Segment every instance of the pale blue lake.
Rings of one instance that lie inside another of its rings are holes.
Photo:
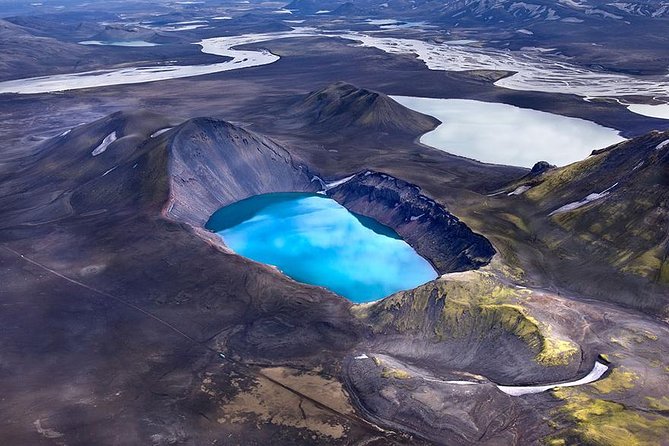
[[[215,213],[207,223],[206,227],[220,235],[228,247],[238,254],[259,262],[275,266],[285,274],[297,281],[324,287],[353,301],[359,303],[377,300],[398,291],[413,288],[437,277],[437,273],[428,261],[420,256],[390,228],[370,218],[352,213],[335,201],[322,195],[309,193],[276,193],[255,196],[222,208]]]

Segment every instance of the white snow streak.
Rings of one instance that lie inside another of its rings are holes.
[[[531,188],[531,186],[520,186],[513,191],[508,193],[507,195],[510,196],[520,195],[522,194]]]
[[[591,193],[581,200],[574,202],[569,203],[555,210],[549,214],[549,216],[574,210],[579,208],[587,204],[605,197],[609,194],[611,189],[612,189],[618,185],[616,182],[615,184],[603,191],[599,193]]]
[[[172,129],[174,127],[168,127],[159,130],[150,135],[150,138],[154,138]]]
[[[595,362],[593,369],[584,377],[578,380],[567,382],[544,385],[528,386],[504,386],[498,385],[497,387],[503,392],[513,396],[525,395],[526,394],[540,393],[557,387],[568,387],[577,386],[593,382],[599,379],[608,370],[608,366],[600,362]]]
[[[91,152],[93,156],[96,156],[102,153],[107,149],[110,144],[114,142],[117,138],[116,131],[113,131],[111,134],[107,135],[99,145]]]
[[[333,188],[343,184],[349,181],[356,176],[354,175],[356,174],[349,176],[333,182],[327,183],[323,183],[323,186],[325,190],[329,190]]]

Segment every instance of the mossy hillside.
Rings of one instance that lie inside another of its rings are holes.
[[[547,255],[576,262],[583,258],[589,258],[612,267],[624,276],[632,275],[660,284],[669,284],[669,259],[666,254],[669,247],[669,240],[666,236],[669,230],[669,190],[666,186],[666,153],[655,148],[665,137],[659,134],[650,134],[603,150],[581,161],[559,168],[550,170],[537,177],[509,185],[508,190],[523,182],[533,187],[511,201],[505,197],[496,198],[505,205],[498,208],[499,218],[512,222],[517,229],[516,240],[522,240],[523,234],[537,239],[536,244]],[[571,211],[548,216],[552,211],[568,203],[581,200],[589,194],[602,191],[615,185],[606,196]],[[489,227],[482,229],[497,246],[499,235],[508,237],[509,227],[502,230],[496,226],[492,234]],[[509,250],[500,249],[506,260]],[[523,225],[531,230],[527,233],[523,231]]]
[[[522,195],[532,201],[541,201],[549,196],[553,198],[566,186],[586,177],[600,164],[605,154],[601,154],[586,158],[585,160],[573,163],[558,169],[552,170],[545,174],[541,182],[533,187]]]
[[[388,379],[392,378],[395,379],[402,379],[402,380],[411,378],[411,375],[407,371],[399,369],[394,368],[390,368],[384,367],[381,373],[381,377]]]
[[[632,389],[639,377],[636,373],[620,368],[616,368],[605,378],[590,384],[599,394],[607,394],[615,392],[623,392]]]
[[[555,389],[552,394],[565,403],[557,411],[568,417],[574,427],[564,434],[546,440],[555,441],[564,436],[578,438],[579,442],[570,444],[588,444],[606,446],[641,446],[662,445],[669,436],[669,419],[650,413],[629,408],[622,404],[612,401],[591,396],[588,392],[576,387]]]
[[[669,276],[664,271],[665,255],[667,248],[665,238],[667,233],[661,229],[667,227],[667,218],[660,209],[667,207],[660,194],[649,193],[656,200],[651,200],[645,195],[631,191],[620,191],[615,200],[603,199],[569,212],[554,215],[551,220],[566,231],[561,235],[566,239],[573,239],[575,233],[588,246],[588,250],[593,252],[621,271],[648,278],[663,283],[669,283]]]
[[[522,304],[522,297],[528,290],[514,288],[499,281],[492,274],[483,272],[471,272],[451,275],[446,279],[440,279],[410,291],[398,293],[378,303],[356,310],[369,320],[375,332],[421,333],[440,342],[450,339],[463,339],[473,336],[482,338],[507,333],[513,334],[525,342],[536,354],[535,358],[538,363],[545,366],[568,365],[580,351],[579,347],[570,340],[553,336],[549,325],[539,322]]]
[[[630,348],[634,349],[637,345],[652,341],[657,341],[658,337],[656,334],[644,329],[626,329],[609,338],[609,341],[620,346],[628,349]]]
[[[501,213],[501,218],[511,223],[518,229],[523,232],[527,233],[531,232],[525,222],[520,216],[509,213]]]
[[[403,369],[388,366],[384,365],[384,361],[376,356],[372,356],[372,359],[376,367],[382,367],[381,377],[387,379],[393,378],[394,379],[402,379],[402,380],[411,378],[411,374],[407,371]]]
[[[532,188],[523,194],[524,197],[541,205],[552,205],[556,202],[583,198],[574,194],[580,194],[585,191],[596,192],[590,188],[596,187],[600,191],[630,176],[641,177],[641,181],[651,185],[657,182],[653,180],[646,181],[646,167],[657,164],[659,160],[655,147],[663,140],[663,136],[656,134],[649,134],[613,145],[605,149],[594,152],[591,156],[563,167],[549,170],[535,180]],[[643,165],[644,169],[638,169]]]
[[[669,413],[669,396],[662,396],[657,398],[653,397],[646,397],[647,404],[652,410]]]

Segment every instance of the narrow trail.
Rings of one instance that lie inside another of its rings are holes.
[[[86,284],[61,273],[8,247],[3,245],[2,248],[29,263],[61,279],[97,294],[114,300],[152,319],[190,342],[216,354],[219,358],[242,369],[248,374],[260,377],[283,389],[292,393],[301,399],[308,401],[317,407],[336,416],[375,432],[380,436],[399,435],[395,432],[383,429],[375,424],[353,413],[344,413],[325,404],[267,375],[259,369],[237,360],[227,357],[224,352],[216,350],[204,342],[197,340],[165,320],[146,310],[126,300]]]
[[[149,312],[127,301],[117,297],[111,294],[97,289],[75,279],[66,276],[50,268],[45,265],[30,258],[6,246],[2,246],[5,250],[14,254],[27,262],[32,264],[62,279],[100,295],[116,300],[126,306],[142,313],[151,318],[192,342],[203,346],[212,352],[221,353],[191,337],[171,324]]]

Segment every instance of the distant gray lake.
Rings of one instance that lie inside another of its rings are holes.
[[[301,282],[325,287],[355,302],[367,302],[377,300],[398,291],[413,288],[437,277],[437,274],[428,261],[421,257],[390,228],[370,218],[354,214],[330,198],[318,194],[304,193],[275,193],[255,196],[221,208],[209,220],[206,227],[221,236],[226,245],[239,254],[259,262],[275,266],[288,276]]]
[[[595,149],[600,149],[625,140],[618,131],[589,121],[500,103],[492,103],[473,100],[391,96],[395,101],[411,109],[434,117],[442,121],[441,125],[421,137],[420,142],[449,153],[490,163],[529,167],[542,160],[560,166],[584,159]]]
[[[150,42],[140,40],[124,41],[108,41],[92,40],[77,42],[82,45],[108,46],[114,46],[137,47],[149,47],[158,46],[158,44]]]

